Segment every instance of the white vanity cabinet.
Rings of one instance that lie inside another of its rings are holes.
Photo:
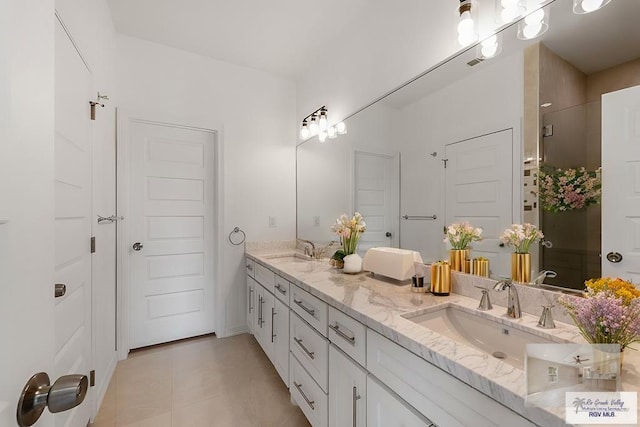
[[[329,426],[334,427],[367,427],[367,372],[335,346],[331,344],[329,350]]]
[[[254,332],[253,328],[255,323],[255,294],[256,284],[254,279],[255,263],[253,260],[247,258],[245,263],[246,265],[246,295],[247,301],[246,308],[247,328],[252,335]]]
[[[248,320],[253,320],[253,328],[250,327],[257,340],[273,364],[285,384],[289,387],[289,348],[290,314],[288,299],[284,301],[276,296],[271,292],[284,289],[287,281],[257,263],[256,268],[256,276],[270,288],[266,287],[262,284],[248,277],[248,283],[254,286],[254,302],[249,296],[249,304],[253,304],[252,308],[253,318]],[[288,284],[286,290],[288,291]]]
[[[433,423],[408,405],[403,402],[396,396],[379,383],[374,377],[368,375],[367,382],[367,426],[372,427],[437,427]],[[475,424],[469,424],[470,426]]]

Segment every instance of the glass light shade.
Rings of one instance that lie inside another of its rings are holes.
[[[573,11],[577,14],[583,14],[590,13],[594,11],[598,10],[608,4],[612,0],[574,0]]]
[[[327,120],[327,116],[326,111],[321,111],[320,114],[319,123],[318,121],[319,130],[322,131],[326,131],[328,125]]]
[[[498,36],[494,34],[488,38],[481,42],[480,51],[481,57],[486,58],[492,58],[496,56],[500,53],[500,45],[499,41]]]
[[[501,0],[500,2],[496,2],[496,21],[499,23],[504,24],[512,22],[521,16],[524,12],[524,8],[520,5],[519,0]]]
[[[344,122],[339,122],[336,126],[337,133],[340,134],[346,134],[347,132],[346,126]]]
[[[319,131],[319,128],[318,123],[315,117],[316,116],[313,116],[310,123],[309,128],[311,136],[313,136],[318,135]]]
[[[327,138],[327,132],[325,131],[320,131],[318,135],[320,143],[321,142],[325,142]]]
[[[305,139],[309,138],[310,134],[309,128],[306,122],[303,122],[300,132],[300,135],[301,139]]]
[[[477,40],[477,35],[476,31],[475,24],[469,11],[465,11],[460,15],[460,19],[458,25],[458,40],[459,44],[463,46],[467,46],[471,44]]]
[[[329,139],[333,139],[337,137],[337,131],[335,127],[333,126],[331,126],[327,128],[327,135]]]
[[[518,38],[524,40],[529,40],[540,36],[546,32],[549,27],[548,22],[548,13],[543,9],[538,9],[526,16],[524,20],[519,23],[518,32]]]

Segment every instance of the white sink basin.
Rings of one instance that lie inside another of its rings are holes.
[[[547,339],[541,336],[508,326],[496,321],[475,315],[454,306],[448,306],[422,314],[409,314],[402,316],[413,322],[428,328],[442,335],[461,343],[472,347],[499,359],[523,371],[526,343],[555,343],[551,339]]]

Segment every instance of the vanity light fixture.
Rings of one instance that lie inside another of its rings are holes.
[[[535,0],[530,3],[527,9],[528,15],[519,23],[518,30],[518,38],[522,40],[530,40],[538,37],[545,33],[548,29],[548,12],[541,8],[535,8],[539,6]]]
[[[326,106],[322,106],[304,118],[301,125],[300,132],[300,138],[304,140],[317,135],[319,138],[320,142],[325,142],[327,138],[332,139],[336,138],[338,134],[347,134],[345,122],[340,122],[335,125],[329,125],[328,116],[328,110]]]
[[[474,6],[471,0],[461,0],[458,8],[459,20],[457,29],[458,31],[458,42],[460,45],[465,47],[477,41],[478,37],[476,25],[477,6]]]
[[[520,0],[500,0],[496,2],[496,12],[497,22],[501,24],[505,24],[510,23],[521,17],[524,12],[525,12],[525,8]]]
[[[593,12],[600,9],[609,3],[612,0],[573,0],[573,12],[577,14],[585,14]]]

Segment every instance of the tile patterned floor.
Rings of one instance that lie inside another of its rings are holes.
[[[220,339],[213,336],[208,336],[162,345],[132,352],[127,360],[119,362],[93,427],[285,427],[305,427],[309,425],[300,409],[291,403],[288,390],[253,336],[246,334]]]

